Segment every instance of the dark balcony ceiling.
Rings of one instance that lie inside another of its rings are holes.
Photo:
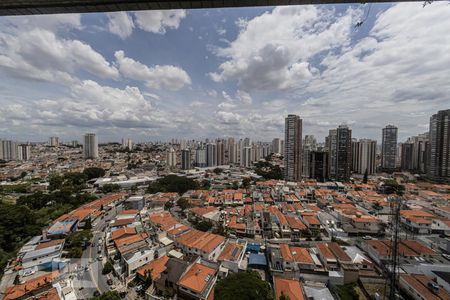
[[[237,7],[265,6],[286,5],[326,4],[349,3],[355,3],[354,1],[342,0],[283,0],[279,1],[275,0],[216,0],[209,1],[173,0],[75,0],[0,0],[0,15],[21,15],[44,14],[69,13],[104,12],[119,11],[149,10],[172,9],[187,9],[210,8]],[[403,0],[389,0],[385,1],[369,0],[362,3],[395,2],[403,2]]]

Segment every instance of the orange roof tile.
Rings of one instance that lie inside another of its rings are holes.
[[[164,256],[158,258],[150,262],[139,268],[138,268],[137,272],[141,277],[145,277],[146,273],[146,271],[150,271],[151,277],[154,281],[160,277],[160,274],[166,270],[166,265],[169,260],[168,256],[164,255]]]
[[[22,284],[12,286],[7,288],[5,292],[4,300],[18,299],[29,293],[34,291],[38,289],[47,284],[51,284],[51,283],[59,274],[58,270],[32,279],[27,281]]]
[[[124,236],[125,235],[132,235],[136,234],[136,229],[133,227],[123,227],[121,228],[116,230],[111,233],[111,239],[114,240],[115,240]]]
[[[195,263],[179,280],[179,285],[183,287],[193,291],[197,293],[203,293],[208,284],[210,279],[215,276],[216,270],[207,266],[203,265],[199,263]]]
[[[303,293],[302,287],[300,282],[298,280],[292,279],[288,279],[277,276],[275,276],[274,279],[274,285],[276,297],[276,300],[280,298],[282,294],[289,298],[291,300],[303,300],[305,299]]]

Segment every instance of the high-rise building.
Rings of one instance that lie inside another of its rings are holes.
[[[50,147],[59,147],[59,138],[57,137],[51,137],[50,136],[49,141],[48,143]]]
[[[191,153],[190,149],[183,149],[181,152],[181,158],[182,162],[181,163],[181,167],[183,170],[187,170],[191,169]]]
[[[231,164],[235,164],[238,162],[237,158],[237,145],[235,142],[234,138],[229,137],[228,140],[227,146],[228,148],[228,163]]]
[[[282,150],[282,146],[281,144],[282,140],[279,138],[274,138],[272,141],[272,152],[276,154],[283,154]]]
[[[212,167],[217,166],[217,145],[213,143],[208,143],[206,146],[206,161],[207,167]]]
[[[320,182],[325,182],[328,178],[328,152],[321,150],[314,150],[309,153],[309,161],[310,159],[309,168],[310,168],[309,175],[310,178],[313,178]]]
[[[393,125],[388,125],[382,129],[382,141],[381,162],[381,166],[383,170],[387,171],[391,171],[395,170],[396,165],[397,145],[397,138],[398,128]]]
[[[350,179],[352,163],[352,142],[351,135],[352,131],[345,125],[341,125],[335,130],[330,130],[330,133],[327,139],[327,144],[329,155],[329,174],[330,178],[341,181],[347,181]]]
[[[224,165],[225,163],[225,148],[224,141],[222,140],[217,140],[216,144],[217,152],[217,165]]]
[[[364,174],[367,170],[368,175],[374,174],[376,171],[376,141],[368,139],[361,139],[358,141],[352,140],[352,168],[353,172],[360,174]]]
[[[302,150],[302,176],[306,178],[310,178],[310,152],[316,150],[317,145],[315,137],[312,135],[305,135],[305,138],[303,139]]]
[[[450,181],[450,109],[439,111],[430,118],[429,144],[428,165],[428,176],[434,180],[445,181]]]
[[[133,148],[133,141],[129,138],[122,138],[122,148],[132,150]]]
[[[98,158],[98,143],[97,136],[93,133],[88,133],[84,135],[84,144],[83,148],[84,156],[85,159],[94,159]]]
[[[400,166],[402,170],[411,171],[413,170],[413,147],[414,147],[413,143],[406,142],[401,144],[401,164]]]
[[[9,140],[0,140],[0,159],[7,161],[14,160],[18,159],[17,158],[17,143],[13,141]]]
[[[18,160],[26,161],[30,159],[31,155],[31,146],[26,144],[21,144],[23,145],[19,145],[18,148],[17,155],[18,153]]]
[[[203,168],[207,166],[206,159],[206,149],[200,147],[196,149],[195,154],[195,165],[198,167]]]
[[[241,161],[240,165],[244,167],[248,168],[251,166],[252,160],[252,148],[250,147],[243,147],[241,157]]]
[[[175,167],[177,162],[176,159],[176,152],[172,146],[167,152],[166,155],[166,162],[169,167]]]
[[[284,161],[285,175],[284,173],[285,180],[292,181],[298,181],[301,179],[302,171],[301,172],[302,164],[302,119],[297,115],[288,115],[285,119],[285,142]]]

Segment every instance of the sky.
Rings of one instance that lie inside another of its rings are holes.
[[[138,141],[226,137],[249,137],[254,140],[267,141],[284,135],[284,119],[287,114],[299,114],[303,120],[303,134],[313,134],[321,142],[331,129],[345,123],[352,129],[354,138],[370,138],[381,141],[381,128],[391,123],[399,127],[399,141],[428,130],[430,116],[439,110],[450,108],[450,5],[446,2],[434,2],[424,7],[421,2],[410,3],[301,6],[128,12],[58,15],[0,17],[0,139],[37,142],[47,140],[49,136],[57,136],[66,141],[79,139],[87,132],[97,132],[100,142],[119,141],[123,136]]]

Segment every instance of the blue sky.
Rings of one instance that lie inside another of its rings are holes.
[[[44,141],[55,134],[65,140],[79,139],[84,132],[96,132],[102,142],[119,140],[126,136],[138,141],[178,138],[248,137],[264,141],[283,136],[284,118],[289,113],[299,114],[303,120],[303,134],[313,134],[321,141],[330,129],[344,123],[352,128],[354,137],[380,139],[382,126],[393,123],[399,127],[400,140],[427,131],[430,116],[438,110],[449,108],[450,76],[450,7],[443,1],[422,7],[421,3],[271,7],[198,10],[124,12],[100,14],[0,17],[0,138],[14,139],[22,141]],[[361,27],[354,28],[359,21],[365,21]]]

